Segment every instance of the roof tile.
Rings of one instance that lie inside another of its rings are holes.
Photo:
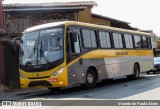
[[[75,6],[73,7],[78,6],[93,6],[98,4],[94,1],[83,1],[81,2],[57,2],[43,3],[25,3],[19,4],[21,3],[9,4],[3,4],[4,9],[6,9],[10,8],[8,9],[13,8],[32,8],[43,7],[47,7],[45,8],[50,7],[70,7]]]

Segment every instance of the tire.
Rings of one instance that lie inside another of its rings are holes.
[[[96,74],[94,70],[92,69],[88,69],[86,76],[86,83],[84,85],[85,90],[86,89],[90,89],[95,87],[96,85],[97,79],[96,78]]]
[[[156,74],[157,69],[156,71],[153,71],[153,74]]]
[[[128,75],[127,78],[130,79],[134,79],[135,80],[139,78],[140,74],[140,69],[138,64],[135,64],[134,67],[134,74],[132,75]]]
[[[148,74],[150,74],[150,71],[145,72]]]
[[[159,66],[156,71],[159,72],[160,70]]]
[[[134,75],[133,79],[138,79],[140,75],[140,69],[138,64],[135,64],[134,67]]]
[[[56,93],[60,92],[61,88],[62,87],[57,87],[55,88],[48,88],[52,93]]]

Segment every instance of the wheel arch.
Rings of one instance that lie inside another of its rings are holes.
[[[139,68],[140,73],[141,71],[140,64],[137,62],[135,62],[134,65],[136,65],[137,64]],[[134,68],[133,67],[133,69],[134,69]]]
[[[98,71],[96,67],[94,66],[89,66],[87,70],[87,72],[90,68],[91,69],[95,71],[96,78],[96,81],[98,81]]]

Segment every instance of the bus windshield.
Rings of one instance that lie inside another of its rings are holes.
[[[23,65],[41,65],[46,64],[50,65],[50,63],[52,63],[63,58],[63,28],[55,28],[51,29],[48,29],[37,31],[26,33],[23,35],[22,42],[23,42],[21,46],[20,57],[20,64]]]

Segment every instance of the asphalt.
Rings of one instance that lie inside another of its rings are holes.
[[[30,88],[26,89],[10,89],[6,87],[3,87],[1,83],[0,86],[0,100],[19,100],[29,98],[27,99],[37,98],[41,98],[42,96],[47,99],[59,99],[57,98],[64,99],[62,98],[68,99],[77,98],[90,97],[90,96],[96,99],[133,99],[133,98],[130,98],[130,96],[134,97],[135,98],[134,99],[141,98],[145,99],[147,96],[151,97],[147,99],[153,98],[152,96],[154,96],[154,99],[157,98],[159,100],[155,94],[150,96],[149,95],[147,92],[150,92],[150,90],[154,91],[156,91],[152,93],[158,93],[159,89],[156,89],[160,87],[159,80],[160,82],[160,73],[156,73],[158,74],[151,74],[147,75],[142,73],[140,79],[133,81],[135,80],[128,80],[125,78],[114,80],[110,82],[108,81],[105,82],[105,81],[98,84],[97,83],[97,87],[91,90],[85,90],[81,89],[81,87],[70,88],[65,90],[63,90],[58,94],[54,94],[52,93],[47,89]],[[145,92],[146,93],[148,94],[146,96],[138,97],[135,95],[140,95]]]
[[[2,102],[4,100],[8,101],[12,100],[16,101],[31,100],[39,101],[37,100],[68,100],[67,104],[72,104],[72,106],[64,106],[65,104],[64,102],[61,106],[57,106],[37,107],[24,107],[24,109],[43,109],[41,108],[48,109],[92,109],[98,109],[96,108],[103,109],[160,109],[160,107],[158,106],[91,106],[93,107],[87,106],[73,106],[75,104],[79,103],[79,101],[77,102],[76,100],[160,100],[160,83],[159,85],[160,77],[160,73],[154,74],[150,73],[152,74],[145,75],[147,74],[141,74],[141,77],[137,80],[129,80],[125,78],[112,80],[113,81],[105,81],[98,83],[96,87],[94,89],[86,90],[82,89],[79,87],[77,87],[69,89],[62,90],[60,93],[54,94],[50,92],[46,89],[45,90],[39,89],[20,89],[12,90],[6,94],[6,92],[4,95],[5,99],[1,98]],[[16,107],[10,106],[12,107],[7,107],[7,109],[20,109],[23,107]],[[70,100],[74,100],[75,101],[68,101]],[[92,104],[93,103],[89,104],[92,105]],[[1,108],[4,109],[4,107]]]

